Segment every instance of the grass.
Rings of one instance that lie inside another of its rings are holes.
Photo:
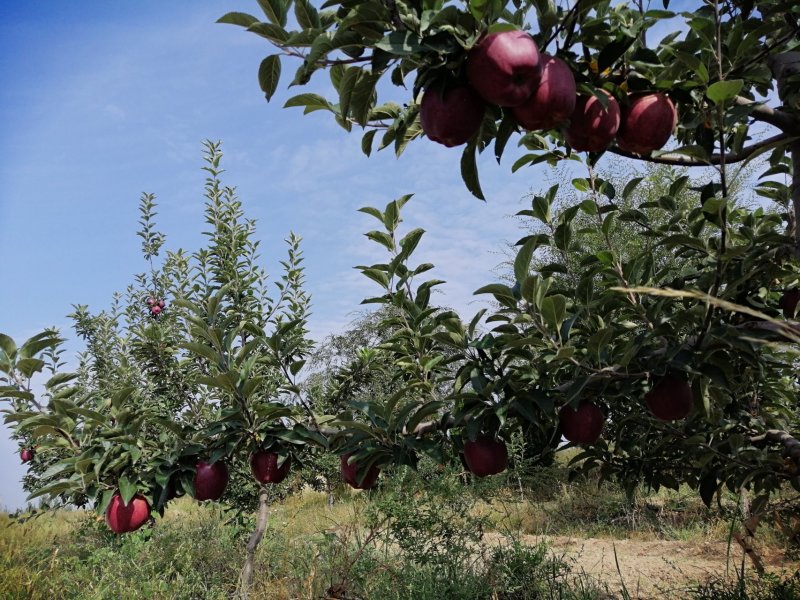
[[[291,495],[271,507],[270,524],[259,551],[252,598],[273,600],[335,597],[389,600],[411,598],[418,600],[525,600],[529,599],[598,600],[614,597],[604,584],[584,573],[571,559],[548,552],[546,543],[525,543],[524,534],[563,536],[680,540],[695,543],[726,540],[729,523],[704,507],[689,489],[638,495],[632,502],[616,489],[587,482],[565,485],[554,480],[519,491],[505,487],[498,477],[464,488],[455,474],[423,482],[415,475],[398,473],[378,491],[367,493],[339,490],[336,504],[329,508],[326,494],[309,491]],[[163,519],[130,535],[114,536],[94,513],[60,510],[17,523],[7,515],[0,516],[0,599],[62,599],[67,600],[228,598],[234,592],[253,516],[237,515],[216,505],[181,499],[171,503]],[[800,580],[734,578],[687,585],[685,598],[747,600],[793,600],[800,598]],[[492,532],[492,543],[486,543],[486,532]]]

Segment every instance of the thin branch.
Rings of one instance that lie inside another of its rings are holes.
[[[612,153],[629,158],[660,164],[691,167],[706,167],[718,165],[722,163],[729,164],[737,163],[746,160],[758,152],[770,146],[788,142],[794,139],[786,134],[782,133],[744,148],[738,153],[725,154],[724,158],[718,154],[714,154],[706,161],[675,153],[669,153],[656,156],[646,156],[624,151],[615,146],[607,150]]]

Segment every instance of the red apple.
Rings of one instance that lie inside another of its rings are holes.
[[[565,133],[566,140],[575,151],[590,151],[597,152],[605,150],[614,138],[620,125],[620,109],[616,100],[607,92],[603,91],[608,97],[608,107],[604,107],[596,96],[578,96],[575,107],[570,118],[570,124]]]
[[[420,108],[420,117],[422,129],[429,138],[448,147],[458,146],[469,140],[478,130],[482,122],[485,110],[485,104],[472,88],[466,85],[462,85],[446,89],[443,94],[433,88],[426,90],[422,98]]]
[[[683,378],[668,375],[661,379],[645,396],[645,402],[652,415],[663,421],[671,421],[681,419],[688,415],[693,405],[694,397],[689,383]]]
[[[166,307],[166,303],[164,299],[160,299],[157,304],[162,310]]]
[[[341,473],[344,481],[352,487],[356,489],[369,489],[375,486],[380,472],[379,468],[373,465],[365,474],[363,480],[359,484],[358,477],[359,464],[356,462],[349,463],[349,459],[353,454],[352,452],[341,455],[340,459]]]
[[[210,464],[204,461],[199,461],[196,466],[196,473],[194,478],[195,498],[200,501],[207,500],[219,500],[223,494],[229,481],[229,474],[227,466],[222,462],[217,462]]]
[[[484,100],[497,105],[510,107],[522,104],[532,95],[538,86],[541,75],[541,61],[538,49],[531,36],[523,31],[516,30],[492,33],[484,37],[469,51],[466,61],[466,70],[469,83]]]
[[[794,289],[795,290],[790,290],[784,293],[779,302],[779,305],[782,310],[785,317],[788,318],[794,318],[797,305],[800,300],[800,290]]]
[[[126,506],[123,502],[121,495],[118,493],[113,496],[111,501],[105,512],[105,519],[107,524],[115,533],[120,534],[135,531],[147,522],[150,516],[151,508],[147,500],[142,495],[136,494]]]
[[[597,441],[601,435],[604,424],[605,418],[600,408],[591,402],[585,401],[580,404],[577,410],[566,404],[559,412],[559,420],[562,434],[568,441],[581,444],[591,444]]]
[[[146,301],[146,302],[149,308],[157,304],[157,299],[153,297],[148,297]]]
[[[290,457],[287,457],[282,464],[278,467],[279,457],[277,453],[260,450],[251,454],[250,461],[251,471],[255,479],[261,483],[272,483],[276,484],[282,482],[289,473],[291,461]]]
[[[474,441],[466,441],[464,444],[464,457],[470,471],[475,475],[479,477],[483,477],[499,473],[505,470],[508,464],[508,454],[505,442],[501,440],[496,440],[490,436],[480,436]]]
[[[538,87],[531,97],[522,104],[513,108],[513,114],[518,123],[524,128],[531,131],[552,129],[569,119],[576,105],[576,85],[574,77],[567,64],[558,58],[543,54],[541,79]]]
[[[151,315],[155,317],[156,316],[157,316],[162,312],[162,308],[157,305],[155,305],[150,308]]]
[[[22,463],[28,463],[34,458],[35,452],[32,448],[25,448],[20,451],[20,457]]]
[[[663,93],[653,93],[635,96],[631,99],[627,107],[623,109],[621,121],[616,141],[619,148],[625,151],[643,154],[648,154],[663,147],[670,137],[676,125],[677,117],[675,107],[669,98]]]

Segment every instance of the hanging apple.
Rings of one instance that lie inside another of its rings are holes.
[[[518,106],[527,100],[537,88],[541,75],[541,61],[539,51],[532,37],[527,32],[515,30],[491,33],[482,38],[468,53],[466,61],[466,70],[469,83],[485,101],[504,107]]]
[[[513,114],[518,124],[527,130],[532,131],[553,129],[570,118],[575,107],[577,98],[576,93],[576,84],[572,72],[565,62],[558,58],[543,53],[541,78],[537,89],[527,100],[520,105],[513,108]]]
[[[604,416],[599,407],[588,401],[583,401],[576,410],[566,404],[559,412],[559,420],[562,434],[568,441],[580,444],[591,444],[596,442],[601,435],[605,420]]]
[[[669,139],[676,125],[677,115],[674,104],[663,92],[633,96],[622,112],[621,122],[616,140],[617,146],[624,151],[642,154],[648,154],[663,147]]]

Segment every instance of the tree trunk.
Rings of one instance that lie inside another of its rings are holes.
[[[266,485],[261,485],[259,496],[259,507],[256,526],[248,541],[246,548],[246,559],[240,574],[237,597],[241,600],[247,600],[252,583],[253,577],[253,570],[256,550],[263,538],[268,523],[269,511],[269,493]]]

